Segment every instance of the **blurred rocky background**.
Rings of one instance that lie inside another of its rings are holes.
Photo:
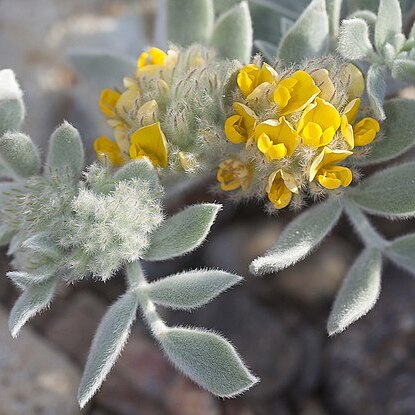
[[[327,338],[325,326],[332,301],[344,275],[361,246],[345,218],[315,253],[305,261],[280,273],[262,278],[250,276],[247,272],[249,261],[270,248],[291,216],[266,217],[260,206],[235,206],[227,203],[207,243],[194,253],[176,261],[147,264],[147,273],[155,278],[185,269],[200,267],[218,267],[237,272],[246,277],[245,283],[225,294],[202,310],[191,313],[165,311],[168,322],[202,326],[224,333],[245,357],[249,366],[263,381],[245,396],[229,400],[216,399],[187,380],[173,369],[139,320],[120,359],[101,390],[82,414],[97,415],[414,415],[415,409],[415,282],[411,276],[389,264],[385,264],[382,294],[376,308],[344,333],[333,338]],[[146,0],[0,0],[0,67],[15,69],[24,90],[28,113],[24,127],[40,147],[44,147],[51,132],[65,118],[81,131],[87,146],[104,128],[97,106],[97,91],[90,90],[72,69],[67,57],[71,51],[98,48],[135,56],[147,45],[151,36],[158,3]],[[99,321],[106,309],[125,289],[122,275],[105,283],[85,281],[75,286],[63,287],[52,308],[34,319],[16,340],[12,340],[7,329],[7,315],[18,293],[4,275],[10,268],[4,251],[1,255],[0,286],[0,415],[70,415],[79,413],[76,401],[76,391],[89,346]],[[168,209],[173,212],[187,204],[220,198],[210,194],[208,183],[195,190],[170,198]],[[415,229],[413,222],[390,222],[376,220],[383,233],[391,237]],[[414,98],[414,89],[409,87],[400,94]]]

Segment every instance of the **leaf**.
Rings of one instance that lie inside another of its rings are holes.
[[[212,34],[214,22],[214,9],[212,0],[167,0],[167,32],[168,40],[181,46],[187,46],[193,43],[206,43]]]
[[[328,52],[329,42],[329,22],[325,4],[325,0],[313,0],[304,11],[295,23],[287,32],[280,42],[277,57],[286,64],[300,62],[308,58],[323,56]]]
[[[60,256],[60,251],[56,244],[52,241],[48,232],[39,232],[24,241],[21,245],[23,249],[29,250],[33,253],[56,259]]]
[[[275,2],[272,2],[268,0],[250,0],[249,5],[254,33],[254,39],[262,39],[265,41],[277,44],[282,36],[284,35],[290,26],[294,23],[298,16],[298,13]],[[275,58],[276,48],[273,54],[273,58]]]
[[[385,251],[385,253],[389,259],[391,259],[395,264],[411,273],[413,275],[415,275],[415,234],[408,234],[391,241],[389,247]]]
[[[329,200],[308,209],[287,225],[281,234],[275,246],[265,256],[255,259],[250,266],[250,270],[253,274],[257,275],[276,272],[292,265],[306,257],[317,246],[336,224],[342,211],[341,204],[336,200]]]
[[[410,81],[415,79],[415,61],[407,59],[396,59],[393,63],[392,70],[392,74],[393,78],[405,81]]]
[[[223,338],[216,334],[196,329],[174,327],[168,329],[160,335],[159,340],[164,351],[175,366],[191,379],[201,386],[217,396],[222,397],[231,397],[240,394],[251,387],[259,380],[250,373],[233,347]]]
[[[163,278],[151,283],[146,286],[145,291],[152,301],[158,304],[175,309],[183,309],[187,310],[203,306],[227,289],[240,282],[242,278],[233,274],[218,270],[200,270],[196,271],[191,271],[180,273]]]
[[[126,164],[117,171],[114,176],[114,181],[119,182],[125,180],[131,180],[137,178],[149,183],[151,188],[158,188],[159,184],[158,174],[156,170],[148,158],[142,158],[142,159],[134,160]]]
[[[78,73],[87,80],[89,84],[100,89],[116,87],[122,87],[123,83],[122,82],[124,77],[135,73],[136,69],[136,63],[134,59],[115,55],[104,52],[94,51],[87,53],[74,53],[69,56],[71,62]]]
[[[332,37],[334,44],[338,35],[339,24],[343,0],[326,0],[327,14],[328,12],[329,20],[329,32]]]
[[[64,174],[69,174],[74,179],[78,180],[84,165],[84,149],[81,138],[77,129],[65,121],[62,125],[55,130],[50,139],[49,144],[49,148],[46,163],[47,167]]]
[[[372,109],[376,117],[381,120],[385,119],[385,114],[383,108],[383,102],[386,91],[386,85],[384,71],[382,67],[378,65],[370,65],[367,75],[367,92]]]
[[[402,18],[400,5],[399,0],[379,0],[379,6],[375,28],[375,33],[374,35],[376,48],[381,52],[383,45],[391,40],[396,34],[400,34],[402,30]]]
[[[9,322],[9,327],[12,337],[16,337],[23,326],[29,319],[48,306],[52,299],[56,290],[57,282],[57,278],[51,278],[43,283],[28,288],[23,292],[14,305],[10,313]]]
[[[385,101],[384,108],[386,119],[382,122],[381,129],[383,136],[375,139],[371,145],[370,152],[367,157],[352,162],[356,165],[368,165],[383,162],[395,158],[404,153],[415,145],[415,119],[413,115],[415,114],[415,101],[407,99],[394,99]]]
[[[138,305],[138,298],[136,294],[132,292],[128,292],[119,298],[107,311],[100,324],[95,335],[80,384],[78,394],[78,401],[82,409],[97,391],[103,382],[118,358],[130,334],[131,327],[135,319]]]
[[[12,99],[13,100],[0,101],[0,136],[4,134],[7,131],[15,131],[20,128],[24,118],[25,112],[24,105],[22,100]]]
[[[243,63],[249,62],[251,56],[253,41],[253,32],[251,18],[247,3],[243,1],[222,14],[218,19],[215,24],[210,44],[216,48],[220,56],[231,59],[237,59]]]
[[[48,280],[54,275],[58,269],[58,265],[52,262],[39,267],[29,273],[28,272],[12,271],[6,274],[18,287],[24,290],[37,285],[45,283]]]
[[[274,62],[276,56],[277,46],[269,42],[262,40],[255,40],[254,42],[254,46],[258,49],[267,61],[271,63]]]
[[[381,279],[382,257],[379,250],[368,248],[359,256],[349,271],[336,297],[327,325],[327,329],[330,336],[342,332],[351,324],[371,310],[378,299],[381,287]]]
[[[373,34],[374,28],[374,26],[376,22],[377,17],[376,14],[369,10],[357,10],[348,17],[351,18],[357,18],[365,20],[367,24],[369,27],[369,32]]]
[[[370,213],[391,218],[405,218],[415,216],[415,162],[412,162],[392,167],[376,173],[371,176],[354,188],[350,189],[347,193],[347,197],[353,200],[359,206]]]
[[[40,157],[38,152],[31,139],[27,135],[16,132],[8,132],[0,138],[0,163],[6,167],[15,178],[26,178],[38,173],[40,169]]]
[[[358,18],[353,18],[351,19],[343,20],[340,30],[338,44],[338,52],[345,58],[351,60],[356,60],[365,58],[375,54],[369,37],[369,27],[365,20]]]
[[[163,260],[179,256],[192,251],[202,244],[206,237],[222,205],[214,204],[200,204],[188,207],[179,213],[165,220],[160,227],[155,230],[151,237],[150,245],[143,258],[151,261]]]

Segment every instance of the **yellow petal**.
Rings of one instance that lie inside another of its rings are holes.
[[[225,122],[224,128],[225,134],[229,141],[235,144],[239,144],[247,141],[247,135],[246,131],[240,125],[243,119],[240,115],[234,115],[227,118]]]
[[[354,154],[350,151],[344,150],[332,150],[325,146],[319,154],[313,161],[310,167],[309,176],[310,182],[313,181],[320,169],[324,168],[326,166],[338,163],[344,160],[352,154]]]
[[[108,117],[115,117],[115,109],[117,102],[119,99],[121,95],[120,93],[114,90],[110,89],[103,89],[100,95],[99,102],[99,107],[103,114],[107,116]]]
[[[159,108],[157,102],[154,100],[150,100],[142,105],[137,111],[136,117],[135,117],[141,125],[146,125],[157,122],[157,121],[159,117]]]
[[[359,68],[353,64],[350,63],[346,65],[341,73],[341,77],[342,83],[346,86],[349,100],[356,98],[360,98],[362,95],[365,87],[365,83],[363,75]]]
[[[362,146],[370,144],[373,141],[380,129],[380,126],[377,120],[373,119],[374,118],[367,117],[358,122],[353,128],[355,140],[355,144],[358,146]]]
[[[306,71],[296,71],[291,77],[281,80],[276,87],[273,98],[278,107],[279,115],[287,115],[304,109],[307,105],[313,101],[316,96],[320,93],[320,89],[316,86],[312,77]]]
[[[272,154],[274,155],[272,159],[278,159],[286,156],[291,156],[298,146],[300,139],[299,135],[292,127],[288,121],[286,121],[285,117],[280,117],[279,120],[271,119],[258,124],[255,129],[255,137],[257,141],[263,133],[266,135],[270,141],[272,145],[278,146],[278,152],[276,148]],[[283,147],[279,144],[283,144],[285,148],[285,154],[281,151]],[[280,157],[276,158],[278,153]]]
[[[231,191],[239,188],[240,187],[245,191],[249,186],[251,182],[252,178],[252,171],[249,165],[247,165],[238,160],[234,159],[228,159],[220,163],[219,168],[217,174],[217,179],[221,185],[221,189],[225,191]]]
[[[166,167],[168,162],[167,143],[165,136],[160,127],[160,123],[155,123],[141,128],[134,132],[131,137],[131,144],[129,152],[132,159],[144,157],[148,157],[155,166]]]
[[[140,98],[140,96],[137,85],[128,89],[121,94],[116,104],[116,110],[118,115],[124,118],[127,118],[132,110],[136,103]]]
[[[250,64],[242,67],[238,74],[237,79],[237,85],[246,98],[260,85],[265,82],[270,84],[278,80],[278,75],[276,71],[268,64],[264,63],[261,68],[254,64]]]
[[[354,137],[353,128],[349,122],[346,116],[347,115],[342,115],[341,120],[341,133],[349,149],[353,149],[354,147]]]
[[[300,118],[298,125],[297,130],[304,137],[304,144],[314,148],[324,146],[331,142],[335,134],[341,123],[341,118],[336,108],[328,102],[320,98],[316,98],[314,103],[307,106]],[[310,132],[316,133],[317,129],[313,126],[311,130],[306,128],[309,123],[313,123],[317,124],[321,127],[322,133],[316,146],[316,142],[317,139],[315,135],[309,136]]]
[[[348,123],[353,124],[357,116],[361,100],[359,99],[361,98],[356,98],[349,102],[347,106],[345,108],[343,112],[343,114],[347,117]]]
[[[323,133],[323,131],[320,125],[316,123],[312,122],[309,122],[304,128],[302,132],[303,141],[304,145],[315,148],[318,148],[320,145],[320,139]]]
[[[328,70],[324,69],[319,69],[311,74],[312,77],[316,85],[320,90],[319,97],[325,100],[330,101],[333,97],[335,93],[335,88],[333,83],[330,78]]]
[[[287,173],[283,173],[281,169],[269,175],[268,184],[266,189],[269,199],[277,209],[281,209],[286,207],[290,202],[292,198],[292,193],[293,193],[290,189],[293,185],[294,178]],[[296,185],[294,190],[297,190]]]
[[[112,165],[117,166],[124,164],[124,159],[122,155],[121,151],[118,145],[106,136],[102,136],[95,139],[94,144],[94,149],[97,155],[100,160],[108,160]]]
[[[117,144],[122,152],[128,154],[129,149],[130,145],[129,136],[128,131],[129,133],[129,127],[126,125],[120,124],[114,128],[114,136]]]
[[[158,48],[152,47],[147,51],[143,52],[139,57],[138,60],[137,65],[139,69],[143,68],[149,65],[163,65],[165,60],[167,56],[166,53]]]
[[[341,186],[345,187],[349,186],[352,180],[352,174],[351,170],[345,167],[341,166],[329,165],[319,171],[317,179],[322,186],[328,189],[332,190],[337,188]]]

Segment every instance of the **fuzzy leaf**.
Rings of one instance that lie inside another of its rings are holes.
[[[215,24],[211,41],[211,45],[217,49],[222,58],[237,59],[243,63],[249,62],[251,56],[253,41],[253,32],[251,18],[248,6],[246,2],[241,2],[227,11],[219,17]]]
[[[117,182],[125,180],[131,180],[137,178],[147,182],[149,182],[150,186],[155,188],[159,186],[159,181],[156,169],[155,169],[150,161],[146,158],[141,158],[143,159],[134,160],[126,164],[117,171],[114,176],[114,181]]]
[[[13,71],[9,69],[0,70],[0,136],[9,130],[14,131],[19,129],[23,121],[25,113],[24,104],[22,98],[22,91],[16,79]]]
[[[132,292],[128,292],[121,297],[108,309],[99,326],[95,335],[89,354],[79,388],[78,395],[79,403],[82,409],[86,404],[98,390],[118,358],[127,340],[130,333],[131,327],[135,319],[138,305],[138,297]]]
[[[175,327],[168,329],[160,335],[159,340],[165,352],[174,365],[186,375],[201,386],[217,396],[224,397],[230,397],[238,395],[251,387],[259,380],[250,373],[233,347],[223,338],[216,334],[196,329]]]
[[[280,42],[278,52],[278,58],[286,64],[303,61],[308,58],[323,56],[327,53],[329,45],[329,21],[326,9],[325,0],[313,0],[304,11],[295,23],[287,32]]]
[[[49,147],[46,164],[49,168],[64,174],[68,174],[75,179],[78,179],[84,165],[84,148],[78,130],[65,121],[61,126],[56,129],[52,135],[49,142]]]
[[[387,249],[386,248],[385,254],[397,265],[403,268],[415,276],[415,234],[409,234],[398,238],[392,241]]]
[[[281,234],[275,246],[265,256],[255,259],[250,266],[250,270],[253,274],[258,275],[275,272],[279,271],[292,265],[306,257],[324,238],[336,224],[342,211],[341,204],[336,200],[329,200],[308,209],[294,220],[288,224]]]
[[[258,49],[266,60],[271,63],[274,62],[276,56],[277,46],[277,45],[271,43],[263,40],[255,40],[254,42],[254,46]]]
[[[44,265],[29,273],[28,272],[12,271],[7,273],[7,276],[19,287],[24,290],[33,286],[45,283],[48,280],[53,276],[54,276],[58,268],[56,264],[52,262]]]
[[[206,43],[212,34],[214,21],[214,9],[212,0],[167,0],[167,28],[168,40],[181,46],[187,46],[193,43]]]
[[[380,51],[385,43],[391,41],[395,35],[401,33],[402,29],[402,18],[400,5],[399,0],[380,0],[376,23],[375,26],[375,32],[374,36],[375,40],[375,44],[378,50]]]
[[[371,176],[354,188],[349,190],[347,196],[355,202],[359,206],[370,213],[381,216],[393,218],[403,218],[415,216],[415,162],[412,162],[392,167],[376,173]]]
[[[369,10],[357,10],[348,17],[351,18],[357,18],[365,20],[367,24],[369,27],[369,31],[371,34],[374,30],[374,26],[376,22],[377,17],[376,14]]]
[[[239,276],[218,270],[200,270],[184,272],[163,278],[151,283],[146,286],[146,292],[152,301],[158,304],[175,309],[190,309],[197,308],[204,305],[226,290],[242,280]]]
[[[369,27],[365,20],[358,18],[353,18],[351,19],[343,20],[339,35],[338,46],[338,50],[341,55],[347,59],[352,60],[356,60],[371,56],[374,52],[369,36]]]
[[[383,108],[383,102],[386,91],[386,85],[384,72],[382,67],[378,65],[372,65],[369,69],[367,75],[367,92],[372,109],[376,117],[381,120],[385,119],[385,114]]]
[[[298,13],[276,2],[273,2],[269,0],[249,0],[249,9],[251,14],[253,25],[254,35],[254,39],[262,39],[265,41],[277,44],[282,36],[285,34],[288,29],[296,20],[298,16]],[[273,54],[273,58],[275,58],[276,48]]]
[[[338,35],[339,24],[343,0],[326,0],[327,14],[328,12],[329,20],[329,31],[331,36],[333,40],[337,40],[336,39]]]
[[[0,101],[0,136],[4,134],[7,131],[15,131],[19,129],[23,121],[25,112],[23,101],[14,99],[15,100]]]
[[[57,281],[56,277],[42,283],[28,288],[23,292],[14,305],[10,313],[9,320],[9,327],[12,337],[16,337],[22,327],[29,319],[48,306],[52,299],[56,289]]]
[[[38,152],[31,139],[27,135],[16,132],[8,132],[0,138],[0,163],[5,166],[12,175],[17,178],[26,178],[38,173],[40,169],[40,157]]]
[[[396,79],[402,80],[405,81],[410,81],[415,79],[415,62],[414,60],[404,59],[397,59],[393,61],[392,72],[392,76]]]
[[[381,284],[381,279],[382,257],[380,251],[376,249],[366,249],[357,259],[349,271],[337,295],[328,321],[327,328],[329,335],[333,335],[341,332],[358,319],[367,313],[373,307],[377,300],[380,292]]]
[[[143,258],[152,261],[169,259],[192,251],[202,244],[206,237],[222,205],[214,204],[200,204],[188,207],[179,213],[165,220],[160,227],[156,229],[152,235],[149,247]]]
[[[385,102],[384,109],[386,118],[381,125],[381,130],[384,136],[376,140],[371,145],[371,150],[367,157],[355,161],[355,165],[366,165],[378,163],[393,159],[404,153],[415,145],[415,119],[413,115],[415,114],[415,101],[407,99],[393,99]]]
[[[136,63],[133,59],[115,55],[104,52],[95,52],[72,54],[69,57],[73,65],[78,73],[87,80],[89,84],[100,89],[114,87],[123,85],[122,81],[124,77],[134,74],[136,69]]]
[[[52,258],[56,258],[59,256],[60,252],[56,245],[50,238],[47,232],[42,232],[35,234],[26,240],[21,244],[23,248],[32,251],[33,253],[41,255]]]

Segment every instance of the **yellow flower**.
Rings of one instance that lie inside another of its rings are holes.
[[[355,143],[358,146],[363,146],[371,143],[374,139],[377,133],[379,132],[380,128],[378,121],[372,118],[368,117],[358,122],[353,128]]]
[[[334,85],[329,76],[328,70],[324,69],[320,69],[310,74],[316,84],[320,90],[319,97],[329,102],[333,97],[335,93],[335,89]]]
[[[351,101],[345,108],[341,117],[341,132],[349,148],[352,149],[354,148],[354,135],[353,128],[351,124],[353,124],[357,116],[360,103],[360,98],[356,98]]]
[[[268,180],[268,184],[266,190],[269,199],[277,209],[281,209],[287,206],[290,202],[292,198],[292,193],[298,193],[298,189],[294,177],[290,174],[281,170],[278,170],[270,175]]]
[[[108,160],[112,165],[117,166],[122,165],[125,161],[123,156],[121,150],[117,144],[109,138],[105,136],[101,136],[94,140],[94,149],[97,155],[97,157],[103,161]]]
[[[278,80],[278,75],[276,71],[268,64],[264,63],[261,68],[254,64],[250,64],[245,66],[241,68],[237,77],[237,83],[244,96],[247,97],[260,85],[264,83],[268,83],[270,84]]]
[[[298,125],[297,130],[302,136],[304,145],[314,148],[318,148],[326,145],[332,141],[335,133],[339,127],[341,122],[341,118],[335,107],[331,104],[320,98],[316,98],[315,102],[309,105],[302,114]]]
[[[128,117],[132,109],[140,98],[140,94],[138,88],[136,84],[130,86],[127,90],[122,93],[116,103],[116,111],[118,115],[124,118]]]
[[[345,66],[341,72],[341,80],[343,84],[347,87],[347,93],[350,100],[361,97],[363,93],[365,87],[365,83],[363,75],[359,68],[353,64],[350,63]]]
[[[352,182],[352,174],[351,170],[345,167],[336,165],[336,164],[344,160],[353,153],[351,151],[339,150],[332,150],[327,147],[325,147],[316,158],[315,158],[310,167],[309,178],[310,182],[317,178],[318,182],[324,187],[328,189],[335,189],[341,186],[346,187]]]
[[[163,132],[160,127],[160,123],[159,122],[143,127],[134,132],[131,137],[131,143],[129,153],[131,159],[135,159],[144,157],[148,157],[154,166],[162,167],[166,167],[168,163],[167,142]]]
[[[273,99],[278,108],[279,115],[287,115],[302,110],[320,93],[320,89],[316,86],[314,81],[308,73],[304,71],[296,71],[291,77],[281,80],[277,85],[273,95]]]
[[[157,102],[154,100],[150,100],[142,105],[137,111],[135,118],[142,125],[147,125],[152,123],[157,122],[157,121],[159,117],[159,108]]]
[[[130,145],[129,134],[129,127],[125,124],[120,124],[114,127],[114,134],[115,140],[120,149],[123,153],[128,154]]]
[[[230,191],[235,190],[241,187],[243,191],[247,190],[252,179],[252,170],[249,165],[247,165],[238,160],[234,159],[227,159],[220,163],[218,172],[217,173],[217,179],[221,185],[221,189],[225,191]]]
[[[105,116],[110,117],[115,117],[115,111],[116,105],[121,95],[120,93],[114,90],[110,89],[103,89],[100,95],[99,102],[99,107]]]
[[[164,67],[170,67],[175,65],[178,57],[177,52],[173,50],[169,50],[167,54],[159,48],[152,47],[147,51],[143,52],[139,57],[137,63],[137,75],[143,74],[153,74],[159,70]]]
[[[247,141],[254,136],[255,125],[257,121],[257,117],[255,113],[248,107],[236,101],[233,106],[233,107],[237,114],[229,117],[225,122],[224,128],[226,137],[234,144],[239,144]]]
[[[281,116],[279,120],[270,119],[258,124],[255,130],[255,137],[259,151],[266,155],[267,160],[276,160],[281,159],[287,156],[291,156],[299,144],[300,139],[299,135],[285,119],[286,118]]]

